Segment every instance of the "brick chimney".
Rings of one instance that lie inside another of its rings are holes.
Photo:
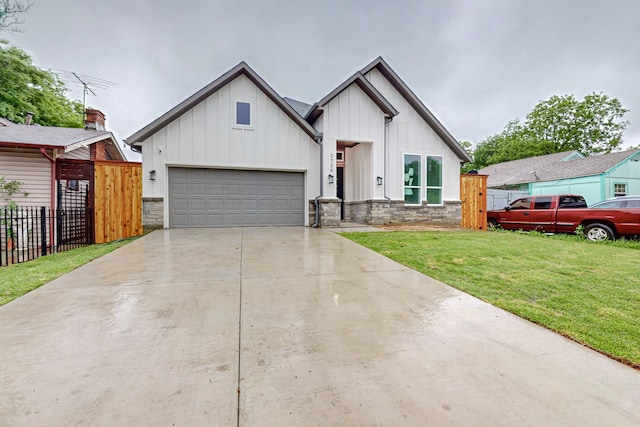
[[[96,109],[91,109],[87,108],[86,112],[85,129],[90,130],[96,130],[100,131],[105,130],[105,115],[100,111]],[[106,149],[107,140],[103,140],[90,145],[90,158],[93,160],[107,160]]]
[[[90,145],[90,160],[107,160],[106,146],[107,142],[106,140],[103,140]]]
[[[91,109],[87,108],[86,111],[85,129],[94,130],[106,130],[105,125],[105,115],[100,111],[96,109]]]

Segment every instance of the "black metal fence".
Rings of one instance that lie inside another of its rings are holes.
[[[27,261],[52,253],[60,252],[92,244],[92,213],[90,209],[86,208],[51,209],[46,207],[6,207],[0,207],[0,266],[4,266]]]

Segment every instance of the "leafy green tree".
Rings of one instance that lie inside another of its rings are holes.
[[[34,112],[33,122],[40,125],[66,127],[83,127],[83,109],[81,102],[68,100],[65,96],[67,88],[63,81],[54,73],[41,69],[34,65],[31,57],[25,51],[13,46],[9,46],[7,42],[0,40],[0,91],[0,116],[18,123],[23,122],[26,112]]]
[[[513,120],[508,123],[502,132],[488,137],[478,143],[473,153],[474,162],[466,168],[479,169],[493,164],[535,156],[573,150],[577,150],[586,156],[608,153],[618,149],[623,141],[622,136],[629,122],[622,119],[628,110],[624,109],[618,99],[609,97],[602,93],[593,93],[586,96],[581,102],[572,95],[554,96],[537,104],[531,112],[527,114],[525,121]]]
[[[555,152],[577,150],[586,156],[607,153],[619,148],[622,142],[622,135],[629,122],[621,119],[628,110],[623,108],[619,100],[615,98],[610,98],[602,93],[593,93],[586,96],[583,101],[577,101],[573,95],[562,96],[553,96],[548,100],[541,102],[527,116],[525,126],[528,132],[527,136],[530,143],[546,144],[546,148]]]
[[[19,0],[0,0],[0,31],[18,32],[19,25],[23,23],[23,16],[30,8],[34,3],[30,0],[25,1]]]

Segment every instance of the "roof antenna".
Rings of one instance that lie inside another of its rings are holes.
[[[86,98],[87,94],[98,97],[94,89],[107,89],[118,84],[118,83],[99,78],[81,74],[76,72],[64,70],[52,70],[61,74],[61,79],[67,83],[82,86],[83,94],[82,102],[83,106],[83,121],[86,121]]]
[[[83,80],[77,73],[73,72],[71,72],[74,77],[82,84],[83,88],[83,111],[86,111],[86,96],[88,92],[94,96],[97,96],[93,89],[89,87],[89,83]]]

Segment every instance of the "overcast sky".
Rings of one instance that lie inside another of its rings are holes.
[[[640,3],[636,0],[486,0],[244,0],[36,0],[18,34],[0,33],[0,37],[29,52],[40,68],[66,70],[118,83],[87,98],[87,104],[106,113],[108,127],[121,141],[244,60],[281,95],[311,103],[319,100],[354,73],[381,55],[458,140],[477,142],[502,130],[510,119],[523,118],[540,101],[555,95],[573,94],[580,99],[594,91],[618,98],[629,111],[625,117],[631,123],[625,134],[625,145],[640,145],[640,22]],[[70,95],[78,100],[83,96],[79,85]]]

